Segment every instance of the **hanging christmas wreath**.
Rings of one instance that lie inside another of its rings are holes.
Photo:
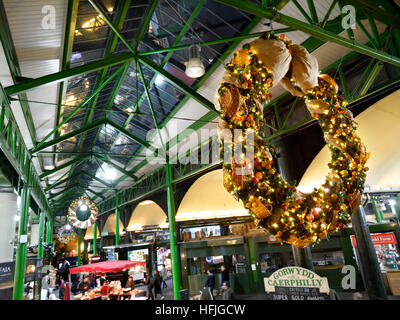
[[[82,229],[86,229],[92,225],[97,219],[98,215],[98,209],[94,202],[91,201],[88,197],[82,196],[72,202],[68,210],[68,220],[71,225],[76,228]]]
[[[356,124],[351,113],[346,107],[347,103],[338,92],[338,86],[330,76],[319,73],[317,60],[302,47],[285,40],[285,36],[277,37],[273,34],[267,33],[234,53],[232,61],[226,65],[226,72],[217,90],[215,105],[220,111],[221,118],[218,127],[221,155],[224,159],[224,187],[247,207],[256,224],[274,235],[279,241],[301,247],[319,241],[330,233],[342,228],[351,220],[351,215],[360,204],[367,169],[365,165],[369,155],[355,132]],[[331,153],[331,160],[328,165],[331,170],[322,186],[309,194],[303,194],[281,177],[275,165],[274,149],[266,144],[263,134],[265,122],[263,114],[263,106],[270,98],[269,88],[280,83],[295,96],[303,97],[312,117],[317,120],[323,132]]]
[[[66,244],[73,240],[76,236],[75,230],[69,225],[65,225],[61,227],[60,227],[56,235],[57,240],[62,243],[65,244]]]

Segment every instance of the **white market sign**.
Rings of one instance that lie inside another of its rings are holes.
[[[269,277],[264,279],[265,289],[267,293],[275,292],[275,287],[281,287],[304,288],[318,288],[320,293],[324,293],[329,294],[329,287],[327,278],[318,276],[317,274],[307,269],[299,267],[293,266],[282,268],[276,271]]]

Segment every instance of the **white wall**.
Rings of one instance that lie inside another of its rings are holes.
[[[13,258],[13,243],[15,231],[16,224],[15,217],[17,214],[17,196],[13,193],[0,193],[0,262],[11,261]]]
[[[39,242],[39,224],[35,224],[31,225],[30,241],[30,245],[33,246],[38,244]]]

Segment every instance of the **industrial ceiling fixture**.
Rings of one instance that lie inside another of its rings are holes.
[[[198,78],[205,74],[205,68],[203,64],[200,59],[200,48],[198,45],[194,44],[190,46],[189,51],[189,60],[187,64],[185,72],[189,77],[194,78]]]

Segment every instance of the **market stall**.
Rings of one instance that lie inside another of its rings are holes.
[[[86,273],[91,272],[108,274],[109,273],[116,273],[135,268],[142,266],[143,263],[140,261],[135,261],[120,260],[116,261],[106,261],[85,265],[79,267],[71,268],[70,271],[71,274],[80,273]],[[116,281],[111,281],[109,285],[110,287],[110,297],[116,300],[127,300],[139,299],[146,296],[146,291],[138,289],[124,288],[121,286],[121,282],[118,280]],[[100,288],[96,286],[96,288],[88,291],[83,294],[76,295],[73,300],[92,300],[101,298],[100,292]]]

